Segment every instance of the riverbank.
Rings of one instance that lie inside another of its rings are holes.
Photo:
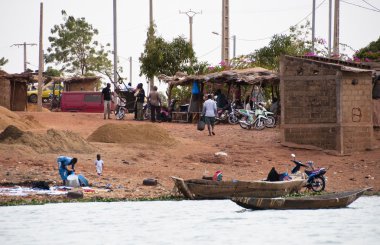
[[[223,171],[223,180],[257,180],[265,178],[273,166],[279,172],[289,172],[294,165],[289,161],[291,153],[295,153],[299,161],[313,160],[316,166],[328,168],[326,175],[328,179],[326,191],[331,192],[373,187],[373,193],[380,192],[380,150],[376,149],[345,156],[334,156],[322,151],[300,149],[282,146],[280,142],[280,132],[278,128],[259,131],[242,129],[237,125],[216,125],[215,136],[209,137],[206,132],[196,131],[196,124],[136,122],[128,115],[125,121],[103,120],[103,114],[76,113],[34,112],[2,112],[0,120],[0,133],[9,125],[15,125],[20,131],[17,139],[11,138],[0,140],[0,186],[6,183],[14,186],[26,181],[46,181],[53,187],[61,184],[56,161],[57,156],[62,155],[77,157],[76,172],[84,175],[89,181],[92,187],[101,189],[112,188],[111,192],[101,192],[83,200],[94,198],[108,200],[152,200],[174,195],[173,190],[174,184],[169,176],[177,176],[185,179],[200,178],[204,175],[211,175],[218,170]],[[94,164],[96,154],[101,154],[104,164],[103,176],[97,176]],[[145,186],[142,181],[147,178],[157,179],[157,186]],[[0,196],[0,203],[4,204],[11,201],[10,197]],[[217,151],[226,153],[228,157],[222,158],[216,156]],[[43,202],[44,198],[49,202],[50,198],[42,196],[37,198]],[[18,197],[17,200],[30,200],[25,197]]]

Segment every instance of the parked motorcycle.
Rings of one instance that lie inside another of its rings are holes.
[[[126,99],[124,98],[120,98],[119,97],[118,102],[114,111],[115,117],[118,120],[123,120],[126,114],[127,112],[128,114],[128,110],[126,106]]]
[[[231,108],[231,104],[229,104],[224,107],[225,108],[218,108],[217,111],[217,116],[215,122],[215,124],[223,123],[227,123],[228,121],[229,116]]]
[[[242,116],[241,120],[239,120],[239,125],[244,129],[250,129],[253,127],[258,130],[261,130],[265,128],[265,120],[267,119],[264,114],[259,113],[256,109],[256,111],[241,109],[238,110],[238,111]]]
[[[143,106],[143,116],[144,120],[150,120],[151,118],[151,108],[149,103],[144,103]]]
[[[232,102],[234,103],[231,103],[231,110],[229,114],[228,115],[228,121],[229,123],[234,125],[239,123],[239,119],[240,121],[243,115],[240,113],[239,112],[238,108],[237,110],[236,102]]]
[[[314,165],[312,161],[308,161],[306,165],[301,162],[301,161],[296,160],[295,155],[296,154],[291,154],[292,159],[291,161],[297,165],[292,169],[291,173],[293,174],[297,173],[300,169],[302,167],[309,168],[312,170],[307,170],[307,169],[304,171],[307,176],[307,183],[306,187],[309,189],[313,190],[315,192],[320,192],[324,190],[326,185],[327,178],[323,175],[327,172],[327,168],[314,168]]]
[[[254,107],[255,114],[259,114],[260,113],[264,115],[266,117],[265,124],[266,127],[271,128],[275,127],[276,121],[274,115],[274,113],[267,110],[266,109],[262,103],[257,103],[259,104],[255,104],[255,109]]]

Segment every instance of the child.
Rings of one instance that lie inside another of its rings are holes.
[[[97,154],[97,160],[95,160],[96,171],[97,171],[98,176],[101,176],[102,175],[103,165],[104,163],[102,159],[101,161],[101,157],[100,154]]]

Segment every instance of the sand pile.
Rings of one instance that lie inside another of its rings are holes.
[[[64,152],[77,153],[90,153],[94,151],[94,148],[84,139],[78,135],[70,131],[61,131],[53,129],[50,129],[42,133],[38,133],[23,131],[16,127],[17,126],[9,125],[0,135],[0,143],[7,144],[18,144],[30,147],[39,153],[54,153],[59,154]]]
[[[37,112],[38,110],[38,105],[35,103],[28,103],[27,107],[27,111],[30,112]],[[50,112],[50,110],[44,107],[42,107],[42,112]],[[46,105],[45,103],[44,105]]]
[[[31,129],[34,128],[39,128],[43,127],[39,122],[35,120],[33,116],[30,115],[20,116],[4,107],[0,106],[0,130],[4,130],[7,126],[12,125],[13,125],[20,129],[25,130]]]
[[[138,125],[132,124],[105,124],[94,131],[88,138],[89,141],[109,143],[132,143],[149,144],[166,145],[170,145],[175,143],[175,139],[170,137],[167,131],[153,124],[142,124]]]

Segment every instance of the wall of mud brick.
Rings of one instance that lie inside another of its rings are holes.
[[[10,98],[11,90],[10,81],[7,79],[0,79],[0,86],[1,90],[0,97],[0,106],[2,106],[8,109],[10,109]]]
[[[93,80],[95,81],[77,82],[73,82],[69,83],[66,85],[67,91],[72,91],[70,92],[77,91],[95,91],[97,82],[97,80]]]
[[[347,127],[343,127],[343,152],[346,153],[350,153],[354,152],[363,151],[371,148],[371,138],[373,127],[357,126],[349,126]]]
[[[302,124],[325,123],[336,123],[337,121],[336,115],[337,115],[336,81],[331,79],[323,80],[314,80],[311,78],[307,78],[308,80],[297,81],[285,80],[283,89],[286,95],[284,99],[284,108],[286,112],[284,115],[284,120],[285,124]]]
[[[305,128],[296,127],[292,128],[286,128],[284,131],[286,141],[298,144],[305,145],[310,145],[318,147],[324,149],[332,150],[336,150],[338,146],[337,145],[337,140],[338,131],[337,127],[319,127]]]
[[[316,63],[312,61],[308,60],[304,60],[298,59],[287,58],[286,63],[283,70],[283,76],[312,76],[319,75],[317,76],[330,75],[336,75],[336,69],[331,69],[331,65],[320,63]]]
[[[343,85],[342,88],[342,109],[343,123],[371,123],[373,110],[372,109],[372,81],[370,77],[364,75],[358,74],[354,74],[347,72],[343,73],[343,77],[341,81]]]

